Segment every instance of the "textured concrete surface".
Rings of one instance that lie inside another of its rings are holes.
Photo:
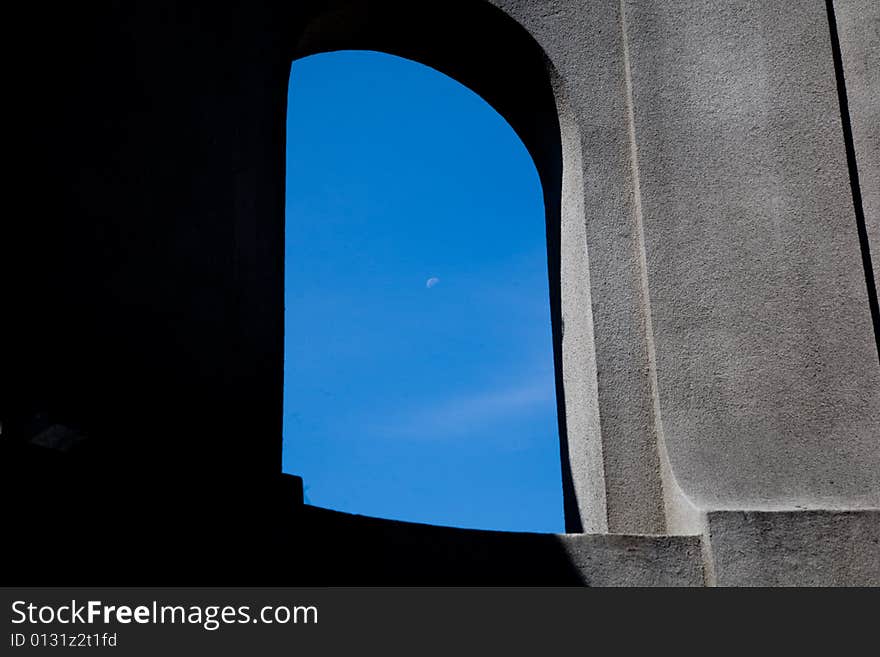
[[[880,505],[880,374],[853,211],[825,4],[817,0],[792,3],[674,1],[661,3],[636,1],[625,3],[631,48],[635,121],[662,428],[675,477],[687,496],[700,508],[855,508]]]
[[[711,548],[715,583],[720,586],[880,586],[880,510],[852,512],[813,511],[809,512],[715,512],[708,515],[708,532]]]
[[[870,246],[875,285],[880,274],[880,4],[871,0],[836,0],[833,5],[836,18],[852,127],[860,184],[860,188]]]
[[[565,548],[571,562],[581,575],[584,584],[590,586],[704,586],[705,582],[700,537],[690,536],[585,535],[563,535],[558,538]]]

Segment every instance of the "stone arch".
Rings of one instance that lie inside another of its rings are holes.
[[[429,12],[421,5],[390,0],[362,2],[335,0],[308,4],[292,23],[300,27],[290,35],[290,60],[336,50],[373,50],[406,58],[437,69],[477,93],[507,120],[531,154],[542,183],[546,220],[551,311],[566,529],[573,532],[607,529],[602,460],[598,426],[598,405],[586,245],[584,236],[580,141],[564,86],[549,58],[528,31],[503,11],[485,2],[449,2]],[[563,349],[563,335],[578,347],[570,350]],[[562,289],[564,280],[587,283]]]

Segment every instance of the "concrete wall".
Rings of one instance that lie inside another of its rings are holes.
[[[842,62],[859,180],[858,190],[865,217],[867,235],[869,240],[872,267],[876,285],[880,270],[880,102],[880,5],[869,0],[836,0],[833,4]]]
[[[714,512],[709,514],[707,539],[711,557],[707,570],[710,583],[720,586],[880,586],[880,512],[813,511],[794,512]]]
[[[291,571],[306,563],[313,565],[299,576],[305,585],[323,585],[361,581],[376,585],[497,585],[618,586],[704,586],[705,580],[700,538],[693,536],[623,536],[603,534],[571,534],[563,535],[493,532],[430,526],[357,516],[305,506],[296,517],[300,528],[306,528],[313,539],[304,544],[294,539],[283,548]]]
[[[629,41],[632,45],[635,112],[660,405],[666,442],[676,478],[690,499],[701,508],[832,508],[880,505],[880,375],[851,192],[825,3],[815,0],[792,3],[628,2]]]
[[[694,583],[693,547],[700,542],[708,584],[876,582],[878,508],[880,504],[880,366],[870,290],[877,252],[877,11],[871,3],[669,0],[449,0],[433,3],[372,0],[117,3],[100,1],[46,11],[25,5],[11,7],[7,22],[32,45],[10,74],[12,188],[25,212],[3,226],[4,280],[13,282],[5,297],[0,406],[4,522],[17,530],[9,545],[19,575],[63,581],[71,572],[107,574],[107,546],[128,550],[148,584],[159,576],[274,583],[304,581],[305,571],[284,571],[285,554],[295,546],[314,556],[319,571],[354,584],[390,571],[373,558],[346,570],[333,555],[390,553],[413,581],[461,567],[462,581],[479,581],[480,562],[465,555],[488,544],[507,564],[550,554],[552,569],[526,569],[530,577],[612,583]],[[283,353],[284,133],[286,88],[292,58],[333,48],[374,48],[422,61],[470,85],[509,120],[534,157],[545,190],[567,527],[570,532],[701,535],[697,538],[442,536],[422,528],[378,525],[348,543],[336,541],[362,522],[345,517],[307,518],[279,492]],[[75,450],[52,449],[37,439],[47,430],[77,438]],[[840,555],[853,567],[820,577]],[[449,550],[428,551],[425,536],[434,536]],[[78,536],[58,559],[58,540]]]
[[[583,141],[586,226],[599,387],[598,394],[609,528],[619,531],[654,531],[665,523],[656,513],[660,482],[654,472],[665,469],[666,522],[681,530],[696,530],[696,517],[689,508],[842,508],[880,505],[880,375],[850,183],[826,6],[817,0],[783,5],[757,2],[501,3],[539,40],[571,95]],[[855,92],[853,110],[867,181],[878,171],[870,159],[870,92]],[[877,46],[867,19],[859,52],[874,53]],[[870,73],[856,79],[865,87]]]

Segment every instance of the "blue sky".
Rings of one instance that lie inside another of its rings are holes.
[[[454,526],[523,531],[563,531],[561,483],[552,358],[543,203],[538,175],[527,151],[508,124],[482,99],[452,79],[418,63],[380,53],[346,51],[298,59],[292,67],[288,114],[284,438],[284,471],[303,476],[308,502],[328,508],[382,517]]]

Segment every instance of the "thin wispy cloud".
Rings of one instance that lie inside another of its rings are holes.
[[[513,421],[525,419],[555,404],[554,384],[541,375],[510,386],[480,390],[467,394],[429,400],[411,409],[401,411],[374,424],[374,433],[381,436],[414,439],[452,439]]]

